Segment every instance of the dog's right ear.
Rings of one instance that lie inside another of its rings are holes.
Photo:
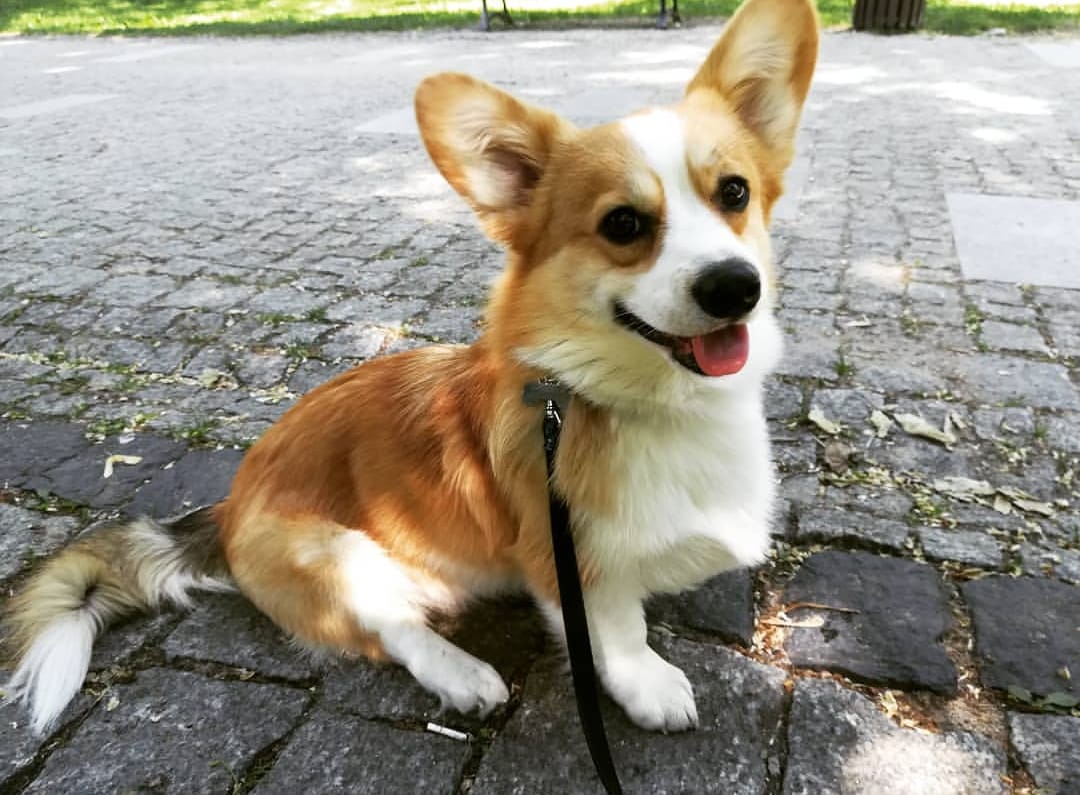
[[[418,87],[415,98],[416,115],[422,138],[431,158],[452,187],[469,201],[489,236],[500,242],[509,243],[543,173],[560,130],[566,123],[553,113],[529,106],[488,84],[463,74],[443,73],[426,78]]]

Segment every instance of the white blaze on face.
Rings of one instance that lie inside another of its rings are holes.
[[[647,164],[660,180],[664,192],[666,228],[659,257],[653,267],[638,278],[631,292],[624,300],[630,310],[651,325],[667,333],[682,336],[695,336],[715,328],[717,322],[699,307],[690,291],[696,276],[709,264],[733,257],[743,258],[761,270],[757,256],[702,199],[695,189],[688,171],[685,132],[682,117],[667,109],[655,109],[626,118],[620,123],[628,138],[637,145]]]

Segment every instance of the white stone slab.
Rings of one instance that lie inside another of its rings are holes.
[[[1071,69],[1080,69],[1080,39],[1075,41],[1030,43],[1025,46],[1042,59],[1055,66]]]
[[[60,112],[84,105],[105,101],[116,98],[118,94],[70,94],[51,99],[0,108],[0,119],[19,119],[47,113]]]
[[[1080,201],[1072,201],[958,193],[948,193],[947,201],[964,278],[1080,289]]]

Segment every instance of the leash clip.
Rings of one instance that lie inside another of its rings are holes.
[[[543,426],[544,446],[548,459],[549,477],[552,473],[553,457],[558,445],[562,422],[563,407],[569,403],[570,393],[566,387],[554,378],[544,378],[537,381],[525,383],[523,394],[523,401],[528,407],[544,404],[545,412]]]
[[[546,377],[536,381],[528,382],[524,385],[523,394],[523,402],[528,406],[535,406],[545,402],[556,404],[556,409],[569,403],[571,395],[569,389],[555,378]]]

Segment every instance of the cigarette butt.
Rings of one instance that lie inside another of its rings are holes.
[[[462,732],[443,726],[428,721],[426,727],[427,731],[447,737],[462,742],[467,742],[472,738],[466,733]]]

